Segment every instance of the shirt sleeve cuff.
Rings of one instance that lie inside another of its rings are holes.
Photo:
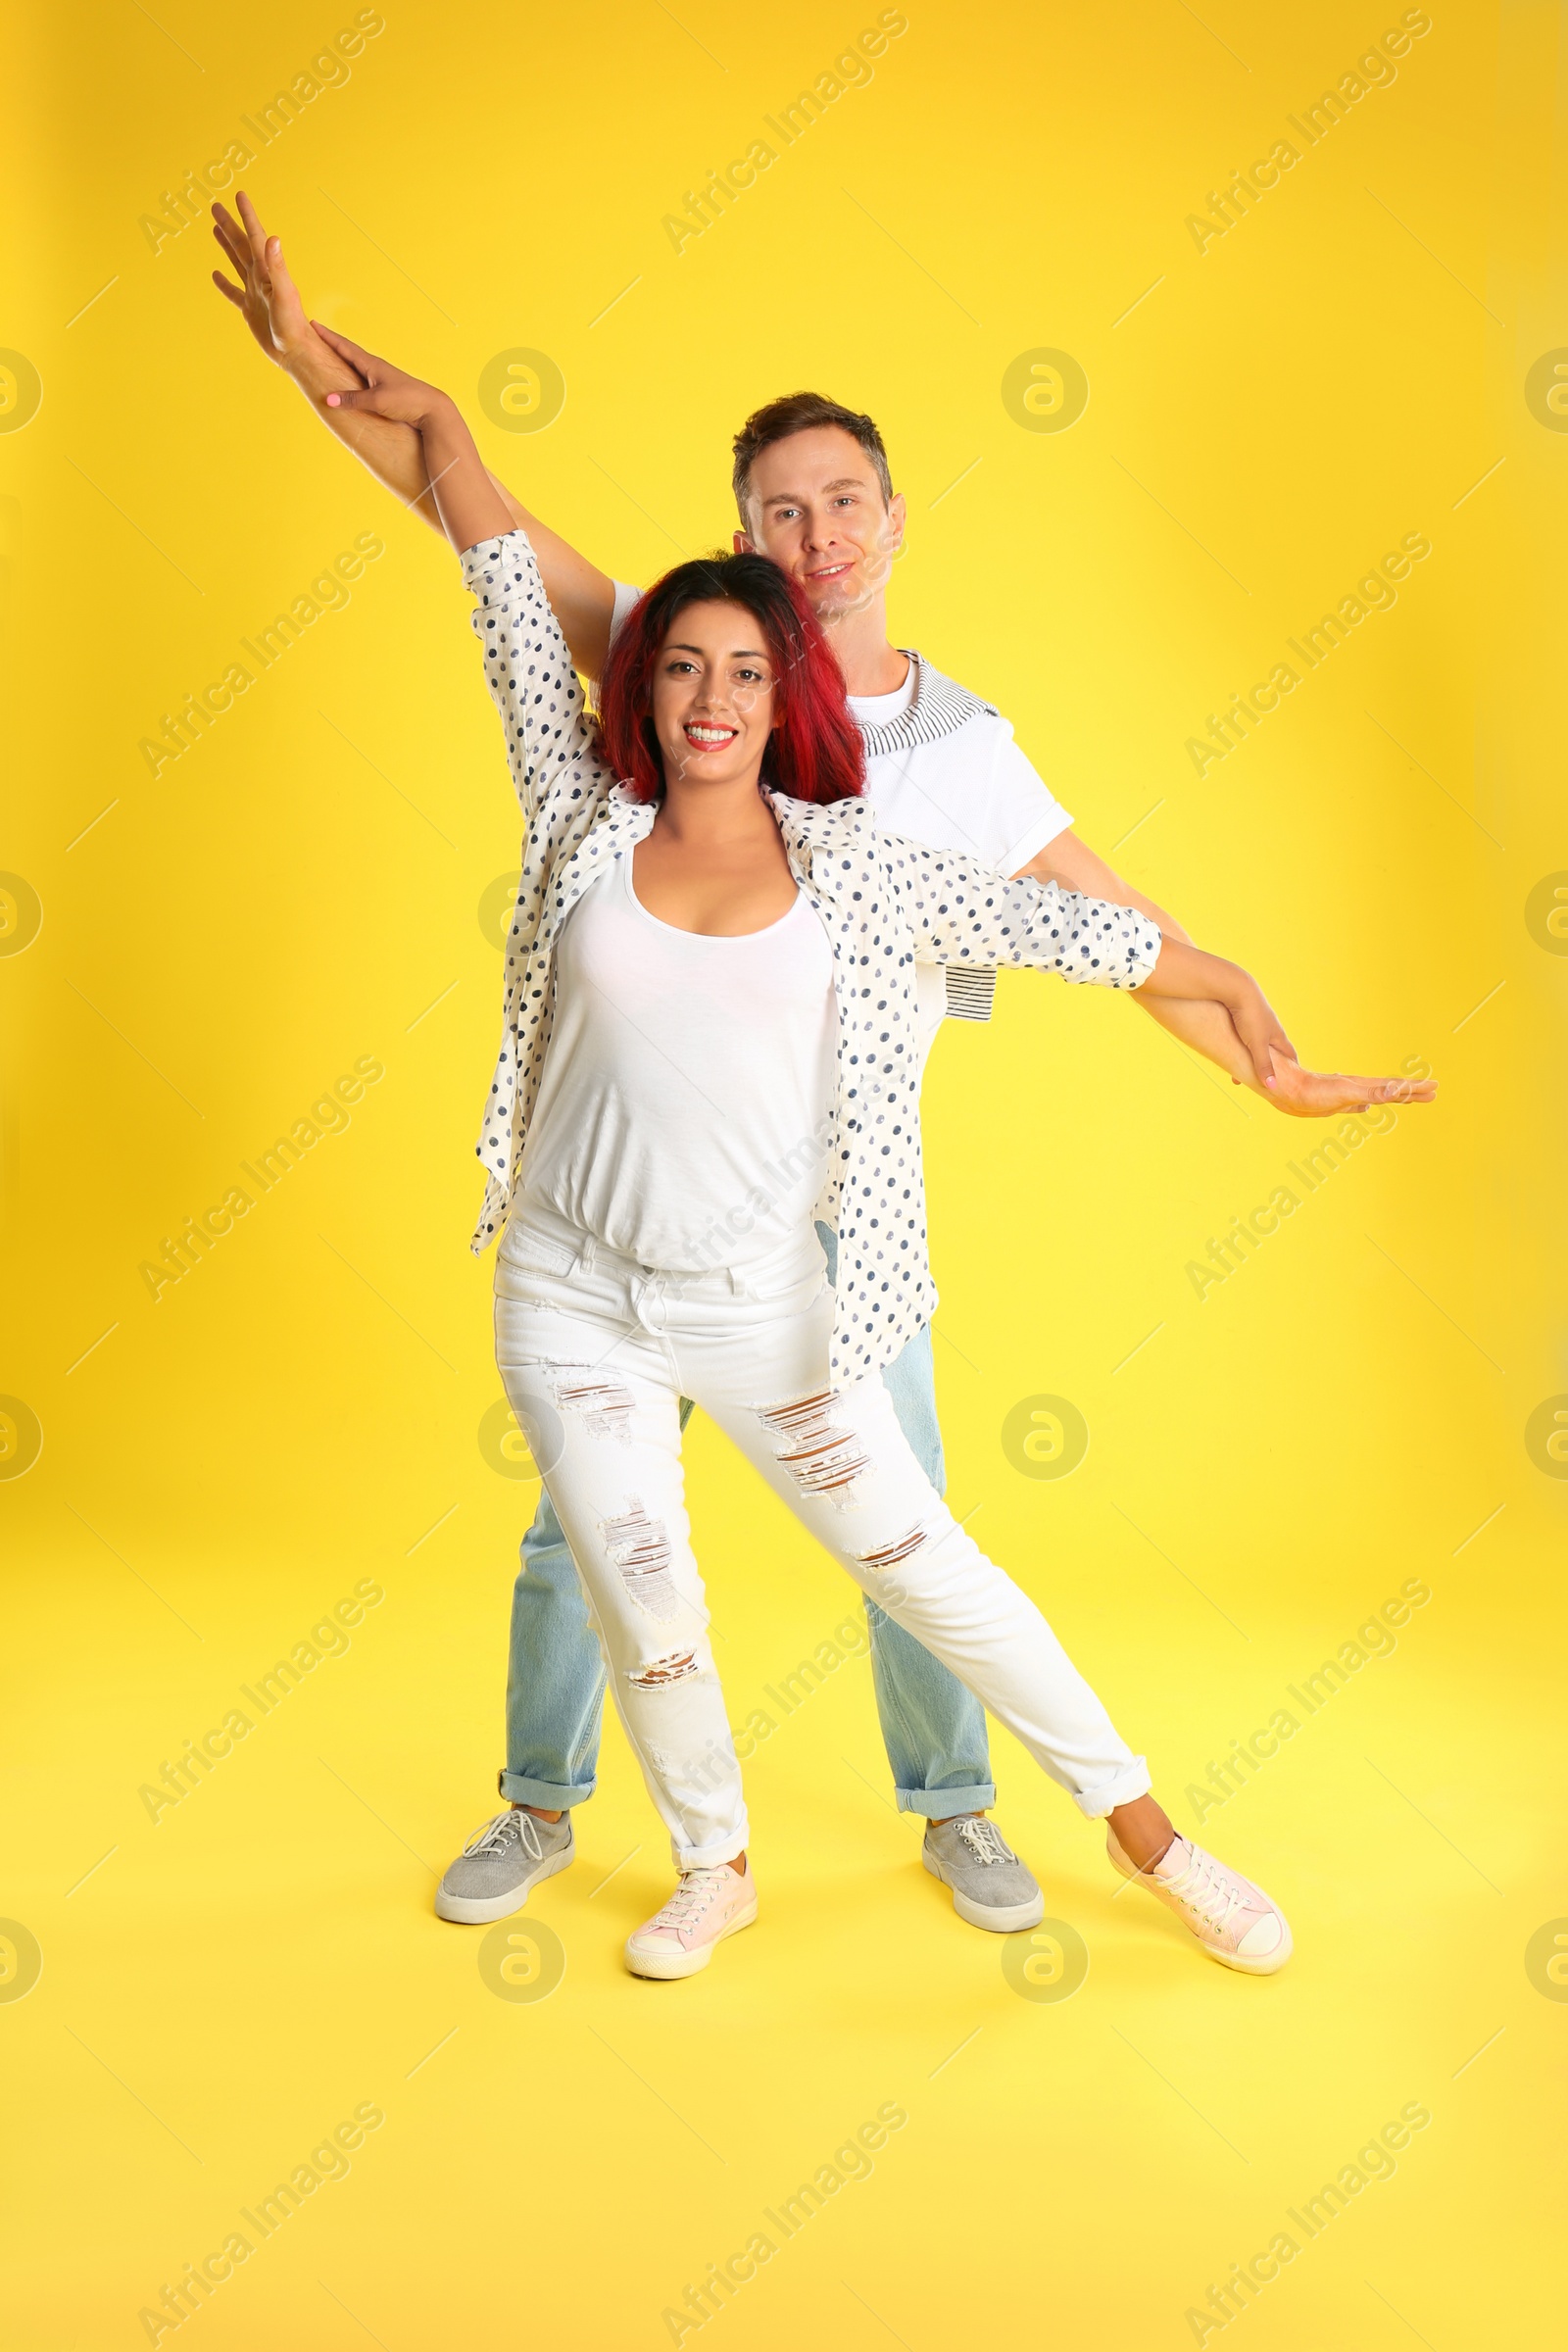
[[[1129,979],[1128,986],[1133,989],[1141,987],[1153,973],[1163,946],[1163,936],[1159,926],[1150,918],[1137,915],[1137,938],[1131,952],[1131,963],[1136,969],[1136,976]]]
[[[999,867],[1005,879],[1015,879],[1052,841],[1073,826],[1074,819],[1069,812],[1057,807],[1039,819],[1007,852]]]
[[[534,558],[525,534],[518,528],[507,533],[480,540],[462,552],[460,559],[466,585],[474,596],[481,597],[498,584],[496,574],[506,564],[532,566]]]

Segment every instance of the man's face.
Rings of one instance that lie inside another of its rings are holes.
[[[735,532],[736,551],[762,553],[800,583],[818,617],[826,624],[862,609],[883,590],[905,532],[905,503],[901,493],[886,504],[872,463],[851,434],[834,425],[798,431],[762,451],[753,466],[747,530]]]

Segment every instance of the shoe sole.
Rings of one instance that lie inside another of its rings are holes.
[[[922,1863],[927,1872],[951,1889],[955,1910],[961,1919],[980,1930],[1001,1934],[1016,1933],[1037,1926],[1044,1917],[1044,1894],[1038,1890],[1031,1901],[1008,1906],[985,1906],[974,1901],[946,1879],[942,1870],[929,1856],[922,1854]]]
[[[547,1860],[514,1888],[500,1895],[483,1898],[466,1897],[449,1894],[444,1886],[438,1887],[434,1902],[435,1913],[440,1918],[454,1924],[487,1924],[512,1915],[521,1909],[536,1886],[568,1867],[574,1858],[574,1844]]]
[[[668,1955],[644,1955],[635,1953],[629,1939],[624,1952],[629,1972],[647,1979],[662,1981],[679,1980],[700,1972],[709,1965],[713,1951],[719,1942],[755,1923],[758,1916],[758,1903],[754,1900],[749,1910],[731,1919],[711,1941],[689,1952],[675,1952]]]
[[[1239,1973],[1266,1976],[1277,1972],[1285,1966],[1293,1954],[1294,1942],[1291,1931],[1282,1914],[1275,1910],[1283,1930],[1283,1943],[1273,1953],[1254,1959],[1222,1951],[1205,1942],[1187,1926],[1186,1931],[1193,1941],[1203,1954],[1218,1963]],[[1122,1864],[1114,1855],[1109,1855],[1112,1865],[1124,1880],[1142,1882],[1152,1895],[1153,1889],[1148,1886],[1146,1874]],[[1169,1905],[1162,1903],[1161,1907],[1176,1916]]]

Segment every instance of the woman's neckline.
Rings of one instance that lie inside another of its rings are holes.
[[[658,929],[678,938],[699,941],[710,946],[724,947],[762,938],[778,930],[794,918],[802,903],[798,883],[796,898],[788,909],[772,921],[754,930],[740,933],[716,934],[690,930],[667,922],[648,909],[637,894],[633,870],[633,852],[629,850],[623,855],[624,886],[629,904],[641,919]]]

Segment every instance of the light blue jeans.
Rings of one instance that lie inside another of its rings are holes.
[[[502,1796],[548,1810],[568,1809],[594,1794],[607,1680],[598,1641],[589,1623],[577,1571],[549,1496],[545,1493],[522,1544],[513,1601],[507,1707],[507,1764],[497,1778]],[[971,1692],[909,1634],[867,1599],[873,1687],[899,1808],[933,1819],[991,1808],[995,1801],[984,1709]],[[926,1326],[882,1374],[901,1427],[938,1494],[945,1492],[945,1468],[935,1396],[931,1332]],[[832,1279],[837,1237],[818,1225]],[[693,1408],[682,1400],[682,1427]]]

